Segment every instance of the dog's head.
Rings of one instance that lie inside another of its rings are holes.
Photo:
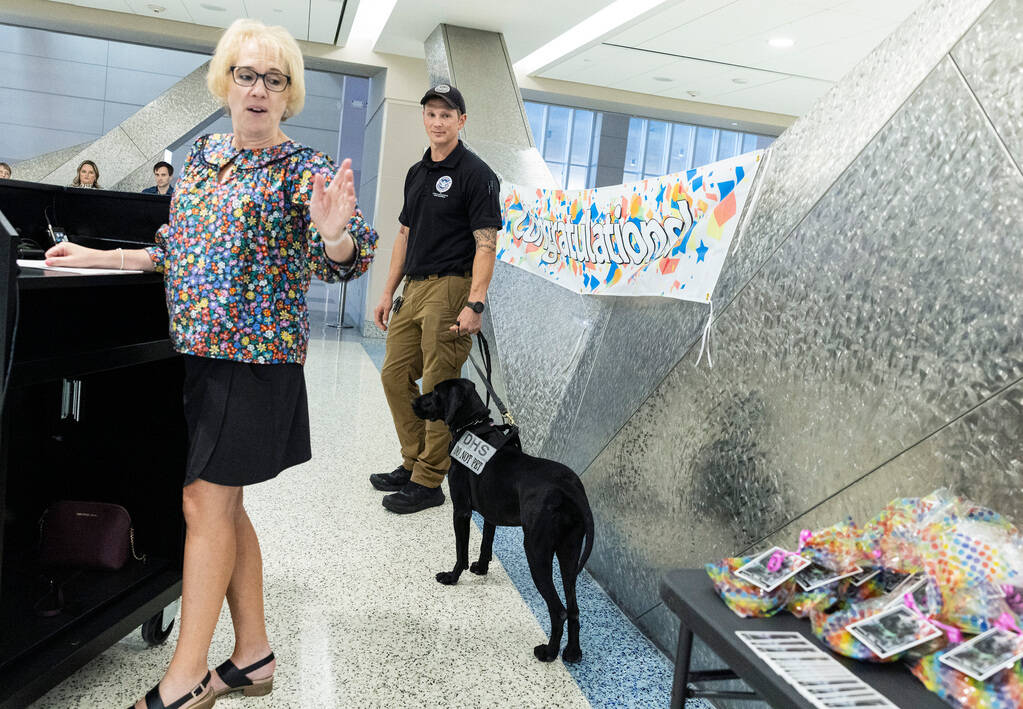
[[[412,404],[413,412],[420,418],[428,420],[443,420],[451,429],[465,423],[483,417],[489,418],[489,410],[479,396],[472,381],[465,379],[449,379],[437,384],[432,392],[418,397]]]

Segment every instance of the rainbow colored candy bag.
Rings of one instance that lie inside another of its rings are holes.
[[[878,598],[865,601],[851,603],[847,602],[830,613],[817,609],[811,609],[810,618],[813,634],[830,648],[839,654],[856,659],[873,662],[892,662],[899,658],[898,655],[883,659],[878,658],[872,651],[849,633],[845,628],[850,624],[870,617],[882,611],[888,599]]]
[[[945,518],[945,513],[954,506],[957,500],[948,490],[940,489],[923,498],[898,498],[889,503],[880,514],[864,526],[864,540],[873,550],[871,554],[881,566],[892,571],[909,574],[923,571],[925,566],[920,534],[923,527]],[[939,534],[942,526],[934,526],[934,531]]]
[[[786,606],[786,610],[798,618],[807,618],[814,609],[822,611],[838,602],[837,583],[821,587],[807,591],[796,590]]]
[[[715,564],[708,563],[705,567],[717,593],[731,610],[740,617],[753,617],[766,618],[774,615],[786,607],[793,594],[795,585],[791,578],[769,593],[733,574],[736,570],[753,560],[754,556],[740,558],[727,558]]]
[[[815,531],[805,530],[800,536],[798,549],[803,556],[820,565],[832,569],[851,569],[871,559],[871,548],[869,543],[865,543],[862,530],[857,527],[850,517],[845,520],[828,528]]]
[[[997,673],[983,682],[972,678],[940,662],[940,657],[948,650],[936,652],[911,663],[910,672],[922,682],[927,689],[935,693],[950,705],[972,709],[1019,709],[1023,704],[1023,670],[1018,662],[1010,669]]]
[[[865,581],[858,586],[852,583],[850,579],[843,579],[839,584],[837,594],[839,598],[852,602],[863,601],[882,596],[884,592],[881,573],[878,574]]]

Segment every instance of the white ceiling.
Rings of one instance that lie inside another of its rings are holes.
[[[563,56],[535,72],[537,76],[654,95],[799,116],[834,83],[883,40],[925,0],[666,0],[656,9],[639,18],[608,28],[605,35],[579,48],[570,48]],[[587,17],[612,4],[612,0],[397,0],[374,49],[379,52],[422,57],[424,40],[441,23],[502,32],[513,63],[569,31]],[[298,38],[333,44],[343,0],[52,0],[224,28],[238,16],[252,16],[272,24],[283,24]],[[775,49],[767,43],[773,37],[787,37],[795,42],[790,49]],[[357,4],[349,0],[347,14]],[[152,6],[166,8],[156,14]]]
[[[58,2],[88,7],[129,13],[215,27],[226,27],[238,17],[252,17],[272,25],[284,25],[294,37],[305,40],[333,44],[344,0],[51,0]],[[350,1],[350,7],[358,4]]]
[[[437,26],[442,23],[503,33],[510,57],[515,62],[570,29],[584,19],[611,4],[612,0],[430,0],[398,0],[375,46],[377,51],[417,57],[424,57],[424,41]]]
[[[814,101],[898,27],[923,0],[677,0],[648,17],[612,32],[608,37],[539,72],[541,76],[717,104],[796,115],[804,113]],[[792,48],[776,49],[767,43],[777,36],[793,40]]]

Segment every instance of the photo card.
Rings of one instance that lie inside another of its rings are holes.
[[[994,628],[977,636],[942,656],[940,662],[979,681],[984,681],[996,673],[1013,665],[1023,656],[1023,637],[1013,632],[998,628]]]
[[[881,568],[865,568],[850,578],[850,582],[855,586],[859,587],[864,583],[881,573]]]
[[[846,629],[880,658],[884,659],[915,646],[929,641],[942,635],[942,631],[906,607],[901,605],[889,608],[873,616],[847,625]]]
[[[735,571],[735,575],[767,591],[772,591],[784,582],[808,566],[812,562],[799,555],[778,547],[774,547],[760,554],[750,562]]]
[[[884,595],[888,600],[885,608],[890,608],[904,604],[904,597],[907,593],[912,595],[914,601],[921,612],[926,613],[928,608],[927,589],[926,591],[927,577],[925,573],[917,573],[906,577],[891,590]]]
[[[892,571],[887,569],[883,569],[881,575],[881,584],[883,593],[888,594],[911,575]]]
[[[812,562],[808,567],[799,572],[795,577],[796,582],[805,592],[834,583],[844,578],[862,573],[863,569],[858,566],[843,572],[837,572],[825,566]]]

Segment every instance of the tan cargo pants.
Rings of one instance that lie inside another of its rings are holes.
[[[386,342],[386,352],[381,374],[383,386],[401,446],[404,467],[412,472],[412,481],[428,487],[438,487],[449,469],[450,431],[443,421],[424,422],[413,413],[411,403],[421,392],[416,380],[422,378],[422,393],[429,393],[440,381],[461,376],[461,369],[472,347],[472,336],[465,334],[460,336],[450,330],[467,301],[471,282],[470,276],[431,276],[424,280],[411,280],[406,283],[401,307],[390,319]]]

